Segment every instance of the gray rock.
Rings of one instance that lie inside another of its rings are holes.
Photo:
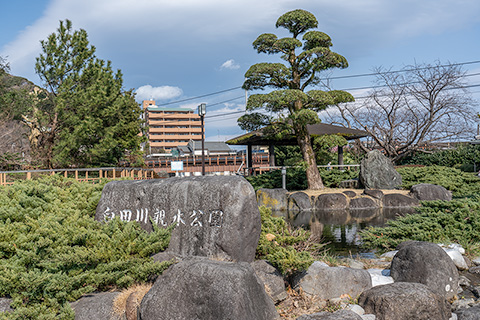
[[[457,268],[451,259],[445,252],[445,251],[436,244],[427,242],[410,242],[406,245],[400,246],[400,249],[394,257],[391,264],[391,275],[395,282],[415,282],[424,284],[437,294],[448,299],[454,298],[458,289],[458,282],[459,276]]]
[[[376,199],[382,200],[384,196],[384,194],[381,190],[373,189],[365,189],[363,192],[363,194],[370,196]]]
[[[297,318],[297,320],[362,320],[362,317],[354,312],[350,310],[340,310],[333,313],[327,312],[321,312],[308,315],[303,315]]]
[[[141,303],[139,313],[139,320],[169,320],[173,319],[184,320],[190,319],[215,320],[219,319],[232,320],[266,320],[277,319],[278,316],[271,298],[266,294],[262,284],[258,280],[252,267],[247,263],[237,263],[209,260],[205,258],[192,258],[181,262],[173,266],[157,279],[150,291],[146,294]]]
[[[315,202],[315,209],[318,210],[335,210],[344,209],[346,208],[348,203],[347,200],[346,196],[342,193],[328,193],[326,194],[322,194],[318,196]]]
[[[90,320],[94,319],[117,320],[121,317],[114,313],[113,305],[115,298],[121,293],[117,292],[103,292],[101,293],[94,293],[82,296],[79,300],[76,301],[71,304],[72,309],[75,311],[75,320]]]
[[[282,188],[270,189],[261,188],[257,190],[256,194],[258,206],[264,206],[271,209],[275,211],[283,211],[287,210],[287,190]]]
[[[362,306],[367,314],[375,314],[376,318],[380,320],[403,320],[407,319],[424,320],[448,320],[451,314],[448,304],[444,298],[435,293],[425,285],[419,283],[397,282],[395,283],[374,287],[362,293],[359,298],[359,305]]]
[[[251,263],[251,264],[257,276],[262,282],[264,286],[266,292],[272,299],[275,304],[276,304],[286,299],[289,296],[286,292],[285,283],[283,277],[279,271],[269,263],[264,260],[257,260]]]
[[[376,320],[376,316],[372,314],[365,314],[361,316],[362,320]]]
[[[360,184],[359,181],[359,179],[348,179],[350,180],[345,180],[340,182],[338,185],[339,188],[350,189],[358,189]]]
[[[299,191],[301,192],[296,192],[289,195],[288,200],[288,210],[295,211],[309,211],[313,210],[313,207],[309,197],[306,193]]]
[[[470,307],[475,305],[475,300],[472,298],[469,298],[465,299],[458,299],[453,301],[451,309],[457,311],[462,310],[460,309],[470,308]]]
[[[446,248],[442,248],[450,257],[456,266],[459,270],[467,270],[468,268],[468,266],[465,260],[460,252],[454,249]]]
[[[469,273],[476,274],[480,274],[480,266],[477,266],[469,268]]]
[[[356,304],[353,304],[349,305],[344,309],[352,311],[361,316],[365,314],[365,313],[364,309],[360,306]]]
[[[136,221],[147,231],[152,230],[152,220],[159,228],[177,224],[172,233],[168,251],[183,256],[188,256],[192,255],[214,257],[230,260],[250,262],[254,260],[255,252],[260,234],[261,222],[253,187],[244,178],[236,176],[207,176],[203,177],[172,178],[160,180],[128,181],[113,181],[105,185],[100,201],[97,207],[95,219],[99,221],[108,221],[117,216],[124,221]]]
[[[393,258],[395,256],[398,251],[399,250],[395,250],[393,251],[389,251],[384,253],[379,257],[382,258]]]
[[[371,288],[372,284],[370,275],[366,270],[354,269],[343,267],[325,267],[319,264],[314,263],[309,267],[307,271],[300,274],[294,278],[293,285],[294,289],[297,290],[302,289],[304,293],[317,297],[323,300],[338,298],[345,294],[355,297],[366,289]]]
[[[361,162],[360,167],[359,179],[361,184],[367,189],[394,189],[401,185],[402,181],[401,175],[396,171],[391,161],[378,150],[374,150],[367,153],[365,157]]]
[[[384,269],[381,269],[373,268],[367,270],[371,276],[372,286],[373,287],[381,285],[389,284],[394,282],[393,278],[390,275],[390,273],[386,274]]]
[[[350,190],[346,190],[341,193],[345,194],[345,195],[350,198],[354,198],[356,196],[356,192]]]
[[[11,307],[12,299],[6,298],[0,298],[0,313],[8,312],[7,313],[14,311],[13,310]]]
[[[410,207],[419,206],[419,202],[417,199],[410,197],[406,196],[402,194],[392,193],[394,194],[386,194],[383,199],[383,207],[388,208],[393,208]]]
[[[347,258],[343,260],[348,266],[349,267],[355,269],[363,269],[365,268],[365,264],[358,260],[356,260],[351,258]]]
[[[351,199],[349,207],[351,209],[355,209],[374,208],[378,208],[379,206],[374,200],[368,197],[361,197],[359,198]]]
[[[428,201],[437,200],[452,201],[452,193],[445,188],[441,186],[437,185],[423,183],[412,186],[410,193],[411,196],[421,201]]]
[[[472,262],[474,265],[479,266],[480,264],[480,257],[477,257],[473,259]]]
[[[480,320],[480,305],[477,305],[472,307],[458,310],[455,311],[458,320]]]

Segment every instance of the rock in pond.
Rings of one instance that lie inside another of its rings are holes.
[[[282,211],[287,210],[287,190],[282,188],[269,189],[261,188],[257,190],[256,194],[258,206],[264,206],[271,209],[275,211]]]
[[[301,191],[290,194],[288,198],[288,210],[291,211],[312,211],[313,209],[312,203],[310,197],[304,192]]]
[[[324,211],[325,210],[339,210],[346,209],[348,204],[345,194],[341,193],[325,193],[327,194],[322,194],[318,196],[315,202],[315,209]]]

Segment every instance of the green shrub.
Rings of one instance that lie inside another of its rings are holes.
[[[134,283],[150,281],[168,267],[169,263],[155,263],[149,256],[163,250],[168,246],[171,230],[155,228],[153,232],[147,233],[134,223],[124,223],[117,220],[107,224],[101,224],[94,220],[95,210],[106,180],[98,184],[80,183],[73,180],[56,176],[15,183],[7,187],[0,187],[0,297],[10,296],[13,300],[14,313],[7,315],[12,319],[74,319],[73,313],[68,302],[78,299],[82,294],[130,286]]]
[[[444,150],[438,151],[431,153],[418,152],[403,159],[400,164],[413,164],[430,166],[435,165],[456,168],[465,171],[473,171],[473,163],[480,161],[480,149],[478,146],[468,145],[460,145],[454,149]]]
[[[435,201],[423,202],[421,207],[417,209],[418,213],[406,215],[395,220],[388,221],[387,226],[382,228],[376,227],[369,227],[361,232],[363,246],[367,248],[378,248],[383,251],[393,250],[399,243],[409,240],[426,241],[438,243],[459,243],[470,253],[478,252],[480,241],[480,197],[475,197],[471,199],[462,199],[450,201]]]
[[[284,275],[289,276],[298,271],[306,270],[313,263],[315,258],[324,246],[313,239],[310,232],[300,228],[294,230],[288,225],[283,217],[273,217],[270,209],[263,206],[260,209],[262,225],[260,239],[257,247],[256,256],[257,259],[264,259],[268,261]],[[274,235],[274,239],[268,239],[269,235]]]
[[[453,192],[453,195],[457,197],[471,196],[480,192],[480,179],[475,174],[463,172],[461,170],[453,168],[438,166],[429,166],[427,167],[405,167],[397,168],[397,171],[402,175],[402,188],[406,189],[410,189],[413,185],[421,183],[427,183],[440,185]]]

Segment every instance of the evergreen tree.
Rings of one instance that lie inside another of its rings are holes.
[[[243,130],[252,130],[267,125],[266,132],[280,139],[286,135],[295,134],[305,163],[309,189],[323,189],[323,184],[317,166],[310,136],[307,131],[307,125],[320,122],[317,112],[323,110],[330,105],[353,101],[353,97],[349,93],[342,91],[330,91],[312,90],[305,92],[306,87],[320,83],[319,72],[333,68],[345,68],[349,65],[344,57],[330,50],[332,44],[331,39],[326,33],[310,30],[317,27],[318,23],[314,15],[306,11],[298,9],[284,14],[277,20],[276,27],[286,28],[293,36],[279,39],[273,34],[262,34],[253,43],[253,47],[260,53],[275,54],[279,53],[286,63],[261,63],[251,66],[245,75],[246,79],[242,88],[250,90],[274,88],[275,90],[265,94],[254,94],[249,97],[247,104],[247,111],[259,110],[249,113],[241,117],[238,121]],[[265,111],[275,114],[273,116],[265,115]],[[303,42],[297,38],[301,33]],[[303,46],[302,50],[297,54],[297,49]]]
[[[52,104],[39,115],[47,118],[48,127],[46,149],[47,166],[63,167],[72,165],[83,166],[92,166],[115,165],[126,153],[139,154],[140,144],[144,138],[139,134],[141,130],[140,107],[135,101],[133,92],[124,90],[121,71],[113,72],[110,60],[106,62],[95,57],[95,47],[89,44],[87,32],[82,29],[73,31],[71,20],[61,21],[57,32],[50,35],[47,40],[41,42],[43,53],[37,58],[36,71],[51,93]]]

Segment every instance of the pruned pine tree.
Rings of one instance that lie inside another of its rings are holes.
[[[349,65],[344,57],[330,50],[332,43],[331,38],[323,32],[312,30],[317,27],[318,23],[314,15],[307,11],[298,9],[284,14],[277,20],[276,27],[286,28],[292,36],[279,39],[275,34],[262,34],[252,44],[258,53],[279,54],[284,63],[259,63],[252,66],[246,73],[243,88],[247,90],[254,90],[270,88],[275,89],[268,93],[254,94],[249,97],[246,109],[250,112],[239,118],[238,123],[243,130],[252,130],[265,126],[267,132],[280,139],[286,135],[294,134],[300,147],[306,168],[309,189],[322,189],[323,185],[316,162],[312,144],[312,139],[307,130],[307,125],[320,122],[317,112],[335,104],[353,101],[353,97],[345,91],[328,91],[314,90],[306,91],[307,87],[319,84],[321,71],[336,68],[345,68]]]

